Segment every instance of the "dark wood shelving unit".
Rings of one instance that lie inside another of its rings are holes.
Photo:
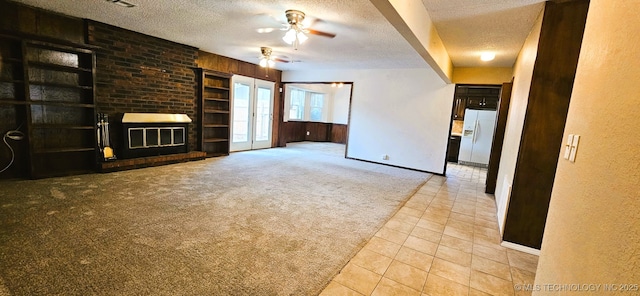
[[[97,163],[97,148],[95,126],[95,56],[91,47],[65,42],[57,43],[53,40],[42,41],[30,36],[15,36],[8,34],[0,34],[0,55],[3,67],[0,72],[0,125],[0,132],[18,129],[27,136],[22,140],[10,143],[17,152],[14,164],[0,178],[28,177],[37,178],[66,175],[95,171]],[[11,156],[0,149],[0,159],[7,159]]]
[[[207,153],[207,157],[223,156],[229,154],[230,135],[230,82],[231,74],[225,73],[200,68],[196,68],[196,72],[198,79],[198,98],[200,114],[198,130],[199,130],[199,150]]]

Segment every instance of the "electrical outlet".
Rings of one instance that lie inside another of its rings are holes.
[[[309,130],[308,132],[307,130],[306,135],[309,136],[310,134]]]

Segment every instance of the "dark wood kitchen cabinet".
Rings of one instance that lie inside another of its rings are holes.
[[[454,103],[452,115],[454,120],[464,120],[464,115],[467,108],[471,109],[490,110],[497,110],[499,100],[500,86],[490,85],[457,85],[454,96]]]
[[[95,123],[94,87],[95,83],[95,56],[92,49],[67,42],[42,41],[38,39],[30,39],[9,35],[1,35],[2,43],[0,50],[2,54],[2,75],[0,87],[0,120],[3,131],[17,129],[24,133],[25,137],[12,143],[17,146],[26,148],[28,152],[16,158],[15,166],[28,167],[21,172],[17,167],[13,171],[13,177],[29,177],[36,178],[65,175],[95,171],[97,163],[97,149]]]

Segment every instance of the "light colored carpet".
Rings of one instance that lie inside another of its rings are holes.
[[[345,159],[344,145],[327,143],[293,143],[284,148],[234,153],[229,156],[187,163],[106,174],[93,174],[51,179],[0,182],[0,281],[12,295],[85,295],[89,294],[114,295],[316,295],[383,224],[431,174]]]

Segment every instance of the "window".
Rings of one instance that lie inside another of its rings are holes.
[[[322,121],[323,117],[324,98],[324,94],[320,93],[310,93],[310,121]]]
[[[326,122],[331,115],[330,104],[331,96],[323,92],[319,89],[306,89],[291,87],[287,92],[285,101],[288,101],[289,111],[287,120],[292,120],[322,122]]]
[[[291,94],[290,106],[289,113],[289,119],[294,120],[304,120],[305,103],[306,97],[306,92],[302,90],[298,89],[292,89]]]

